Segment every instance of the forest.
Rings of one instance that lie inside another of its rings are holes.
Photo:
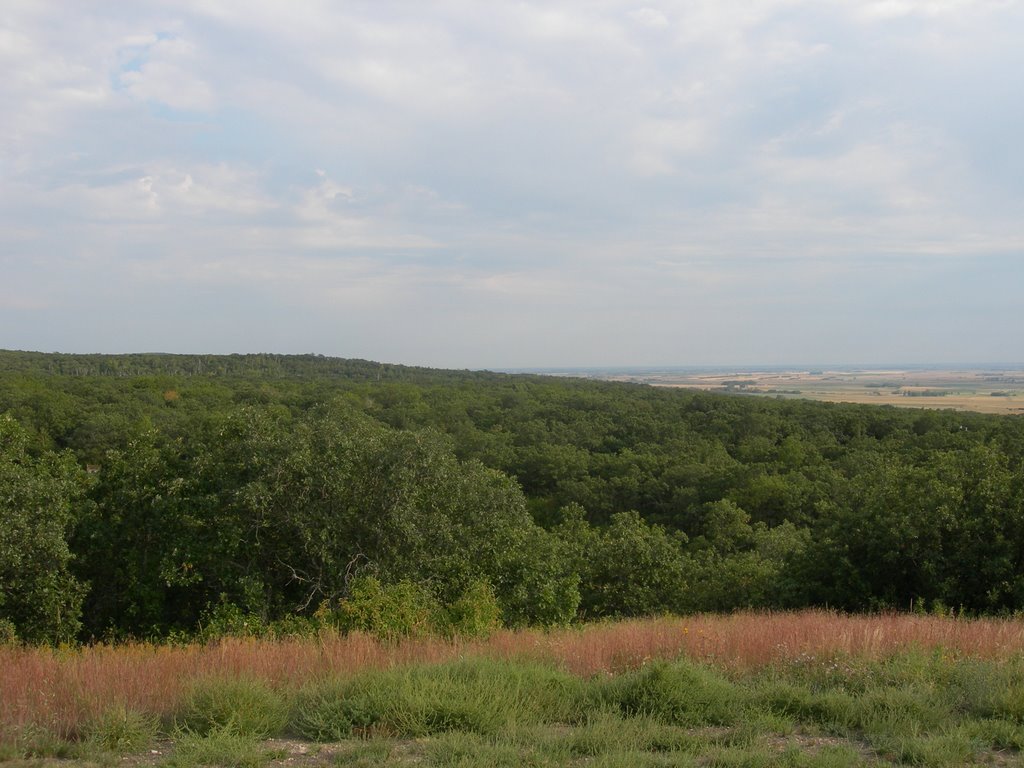
[[[33,643],[190,638],[206,632],[300,632],[319,625],[371,629],[386,621],[395,632],[472,632],[475,626],[558,626],[586,619],[758,608],[826,607],[851,611],[888,609],[1003,616],[1024,610],[1024,418],[958,412],[766,399],[564,378],[429,369],[308,355],[77,355],[0,351],[0,636]]]

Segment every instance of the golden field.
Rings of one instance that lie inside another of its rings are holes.
[[[610,380],[631,381],[660,386],[754,395],[917,408],[949,409],[997,414],[1024,414],[1024,371],[1017,369],[952,370],[930,369],[823,369],[819,370],[708,371],[699,373],[664,371],[631,372],[594,376]]]

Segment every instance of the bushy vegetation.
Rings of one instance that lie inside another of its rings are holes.
[[[79,471],[70,455],[47,452],[37,457],[28,452],[28,434],[9,416],[0,414],[0,642],[9,642],[17,638],[29,641],[68,640],[74,637],[79,626],[83,589],[71,571],[72,554],[67,543],[67,534],[75,521],[75,503],[80,496]]]
[[[328,625],[396,635],[424,632],[485,633],[496,624],[556,626],[577,618],[641,616],[665,612],[827,605],[853,610],[886,608],[1009,614],[1024,608],[1024,418],[747,398],[578,380],[432,370],[311,356],[81,356],[0,351],[0,477],[0,634],[26,641],[310,633]]]
[[[8,736],[0,758],[53,756],[91,758],[137,752],[159,744],[160,766],[224,765],[257,768],[287,756],[265,738],[296,738],[329,745],[336,765],[586,765],[945,766],[1015,762],[1024,743],[1024,660],[1019,656],[1000,661],[954,657],[942,652],[913,651],[877,658],[827,654],[790,657],[773,664],[738,671],[683,658],[647,663],[614,675],[574,676],[548,663],[477,658],[324,677],[301,685],[271,687],[253,678],[207,678],[193,686],[171,720],[159,726],[157,716],[113,707],[76,739],[62,739],[39,728],[24,728]]]
[[[188,691],[175,717],[176,727],[188,733],[202,735],[228,731],[237,735],[262,739],[269,738],[282,733],[288,721],[288,708],[286,702],[264,682],[258,679],[235,676],[205,679],[195,682]]]

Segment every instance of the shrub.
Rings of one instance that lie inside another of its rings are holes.
[[[200,640],[209,641],[224,637],[259,637],[267,634],[267,628],[264,621],[258,616],[246,612],[238,606],[228,600],[226,595],[222,594],[219,601],[215,604],[208,604],[201,616],[197,635]]]
[[[350,586],[348,597],[340,602],[334,614],[334,621],[340,629],[347,631],[358,630],[368,632],[385,639],[393,639],[405,637],[421,637],[432,633],[441,622],[442,609],[428,589],[408,580],[386,585],[373,576],[364,576],[354,579]]]
[[[336,680],[323,680],[305,686],[296,694],[288,729],[300,737],[319,742],[339,741],[350,737],[354,727],[367,725],[372,719],[372,714],[361,710],[361,700],[350,694],[351,684]]]
[[[501,609],[490,582],[479,580],[469,585],[447,610],[448,627],[453,634],[468,637],[486,637],[501,626]]]
[[[314,638],[323,630],[325,625],[320,616],[303,616],[292,614],[288,614],[270,623],[267,627],[268,634],[276,639],[295,638]]]
[[[575,721],[582,717],[586,682],[548,666],[477,659],[431,666],[412,667],[396,670],[366,672],[348,680],[324,680],[303,688],[296,697],[289,728],[298,735],[318,741],[334,741],[347,738],[356,732],[382,731],[396,735],[413,737],[449,732],[494,733],[513,724]]]
[[[201,735],[228,728],[242,737],[267,738],[279,735],[284,729],[288,719],[288,706],[285,700],[265,683],[255,679],[241,678],[235,679],[211,678],[196,683],[186,695],[178,714],[178,723],[185,731]]]
[[[18,643],[18,639],[15,625],[10,620],[0,618],[0,646],[9,645],[14,645]]]
[[[608,701],[619,707],[624,714],[632,716],[652,716],[674,724],[689,726],[729,725],[743,714],[744,699],[738,688],[709,668],[694,665],[686,661],[670,662],[655,662],[608,682],[605,694]]]

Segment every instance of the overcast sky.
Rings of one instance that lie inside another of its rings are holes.
[[[2,0],[0,15],[0,348],[73,352],[305,352],[446,367],[836,363],[1024,362],[1024,2],[973,0],[689,0],[648,3],[604,0],[366,2],[279,0]]]

